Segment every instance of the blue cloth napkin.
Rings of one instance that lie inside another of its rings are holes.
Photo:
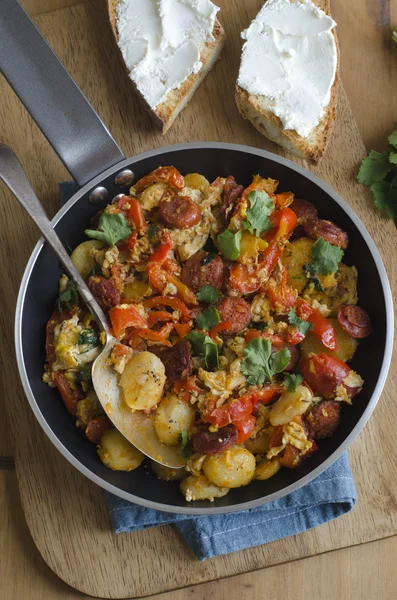
[[[347,452],[330,467],[310,483],[287,496],[281,499],[254,509],[224,515],[202,516],[197,517],[163,512],[138,506],[109,493],[106,496],[111,522],[115,533],[136,531],[158,525],[173,524],[185,540],[200,561],[205,559],[259,545],[296,534],[329,521],[349,512],[356,504],[356,490],[348,460]]]
[[[346,452],[330,467],[310,483],[287,496],[272,503],[253,509],[231,514],[195,517],[188,515],[166,513],[138,506],[109,493],[106,496],[111,522],[115,533],[131,532],[159,525],[173,524],[199,559],[201,560],[255,546],[296,534],[329,521],[349,512],[356,504],[356,490]],[[79,189],[74,182],[65,182],[60,185],[60,199],[62,205]]]

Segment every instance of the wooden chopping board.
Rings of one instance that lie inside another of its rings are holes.
[[[11,323],[20,277],[38,234],[7,191],[1,189],[3,218],[0,269],[1,329],[3,340],[1,360],[7,376],[2,383],[15,450],[16,467],[25,516],[36,546],[49,566],[68,584],[90,595],[109,598],[138,597],[178,588],[392,535],[397,533],[397,496],[395,435],[393,426],[397,416],[394,392],[397,383],[396,360],[392,365],[385,391],[369,424],[351,449],[350,456],[359,496],[357,506],[349,515],[298,536],[199,563],[171,527],[160,527],[142,532],[115,536],[111,531],[102,490],[87,480],[68,464],[44,435],[33,417],[23,394],[12,353],[13,335]],[[107,25],[104,4],[97,1],[43,15],[36,21],[42,32],[102,117],[128,156],[157,146],[187,141],[226,141],[246,144],[285,154],[257,133],[237,112],[233,96],[241,46],[239,35],[260,8],[262,2],[255,0],[242,2],[222,0],[221,20],[229,36],[222,60],[207,78],[167,135],[161,138],[135,97]],[[345,94],[341,88],[337,123],[326,158],[315,171],[347,200],[365,223],[383,256],[393,289],[397,290],[397,267],[393,257],[396,251],[395,226],[375,212],[368,192],[355,182],[357,167],[365,152]],[[2,141],[12,143],[50,213],[55,213],[57,205],[57,182],[68,178],[64,168],[5,82],[0,81],[0,116],[5,126]]]

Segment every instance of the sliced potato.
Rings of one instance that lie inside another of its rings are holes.
[[[265,459],[259,462],[256,467],[254,479],[259,480],[266,480],[270,478],[274,475],[280,470],[281,466],[280,461],[276,458],[270,459],[272,460]]]
[[[295,392],[283,392],[278,400],[273,405],[270,412],[269,419],[270,423],[274,426],[284,425],[291,422],[293,418],[306,412],[310,405],[313,397],[311,392],[306,386],[298,385]]]
[[[301,237],[287,244],[282,257],[282,261],[287,270],[287,281],[298,293],[302,293],[309,284],[309,279],[304,267],[312,261],[311,251],[314,241],[305,237]],[[336,274],[332,274],[324,276],[319,275],[318,278],[323,288],[326,289],[332,288],[336,283]]]
[[[159,203],[163,195],[166,191],[170,189],[168,183],[155,183],[145,189],[139,197],[139,201],[144,209],[149,211],[156,207]]]
[[[153,471],[157,477],[162,480],[169,481],[174,481],[183,479],[188,473],[185,468],[175,469],[161,464],[157,462],[152,460],[150,464]]]
[[[75,248],[71,255],[71,259],[75,267],[76,267],[83,279],[87,277],[87,276],[97,263],[92,255],[92,250],[94,249],[98,250],[104,247],[106,245],[104,243],[98,240],[87,240],[79,245]]]
[[[245,442],[245,446],[251,453],[256,454],[265,454],[268,450],[271,436],[268,431],[263,429],[257,433],[256,438],[250,438]]]
[[[190,405],[182,401],[174,393],[163,398],[157,409],[154,421],[154,425],[157,436],[161,442],[168,446],[174,446],[178,444],[178,436],[184,431],[189,431],[195,419],[195,409]]]
[[[120,385],[123,389],[125,402],[132,410],[147,410],[156,406],[163,396],[164,385],[166,380],[164,364],[157,356],[150,352],[145,351],[132,356],[127,363],[120,378]]]
[[[334,284],[323,292],[317,292],[316,290],[308,288],[305,292],[312,298],[327,306],[331,312],[330,315],[335,318],[342,303],[350,304],[357,304],[358,299],[357,290],[357,280],[358,276],[356,266],[350,267],[341,262],[337,273],[334,275],[335,279]]]
[[[103,464],[112,470],[129,471],[136,469],[141,464],[145,457],[140,451],[136,448],[116,429],[110,429],[105,432],[101,439],[100,445],[98,448],[98,454]]]
[[[219,487],[230,488],[237,488],[248,484],[253,479],[255,471],[256,464],[254,455],[248,450],[240,446],[235,446],[223,452],[211,455],[206,458],[203,464],[203,472],[210,481]]]
[[[335,331],[338,345],[338,350],[337,352],[327,349],[322,343],[320,339],[311,332],[310,331],[300,345],[300,349],[303,356],[307,356],[311,353],[317,354],[324,353],[338,358],[344,362],[351,361],[358,346],[358,341],[343,330],[336,319],[330,317],[329,321],[332,325]]]
[[[140,280],[136,280],[132,282],[125,285],[122,294],[123,298],[127,298],[136,302],[138,302],[144,298],[150,295],[152,291],[150,285],[146,282]]]
[[[188,173],[184,178],[185,187],[194,189],[198,189],[200,192],[204,192],[210,185],[209,181],[202,175],[197,173]]]
[[[224,497],[230,489],[219,487],[210,482],[205,475],[191,475],[181,481],[180,486],[181,491],[187,501],[204,500],[208,500],[212,501],[216,498]]]

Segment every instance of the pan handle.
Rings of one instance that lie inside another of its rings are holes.
[[[29,112],[77,183],[82,186],[108,168],[126,158],[102,121],[54,53],[17,0],[0,0],[0,70]]]

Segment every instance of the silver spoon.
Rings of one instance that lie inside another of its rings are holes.
[[[110,332],[106,316],[77,270],[53,228],[25,173],[14,152],[6,145],[0,143],[0,177],[8,187],[38,227],[47,242],[55,252],[70,279],[75,283],[80,295],[92,314],[100,330],[106,333],[106,342],[101,352],[94,362],[92,369],[92,380],[95,391],[101,404],[109,418],[117,429],[136,447],[143,453],[155,461],[170,467],[179,468],[185,465],[186,459],[181,456],[179,447],[167,447],[158,440],[154,427],[154,415],[147,416],[141,411],[132,412],[125,403],[118,385],[118,373],[106,362],[113,347],[118,341]]]

